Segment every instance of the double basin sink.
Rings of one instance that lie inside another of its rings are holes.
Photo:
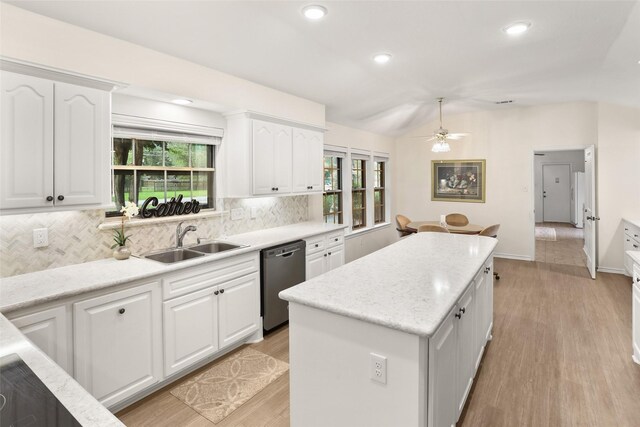
[[[184,248],[174,248],[151,252],[142,255],[142,257],[164,263],[174,263],[186,260],[219,253],[231,250],[247,247],[246,245],[239,245],[223,242],[211,242],[196,245]]]

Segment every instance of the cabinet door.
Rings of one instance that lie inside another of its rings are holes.
[[[292,189],[292,166],[293,162],[292,155],[292,128],[282,125],[275,125],[275,154],[273,163],[274,171],[274,184],[276,189],[276,194],[290,193]]]
[[[633,265],[634,263],[632,258],[626,254],[626,250],[627,251],[639,250],[636,248],[634,248],[635,241],[633,239],[630,234],[630,231],[627,231],[628,227],[625,226],[625,232],[623,236],[624,240],[624,251],[623,255],[624,259],[624,266],[626,271],[629,276],[632,276],[633,272]]]
[[[474,280],[476,301],[474,325],[475,345],[475,357],[474,372],[478,369],[484,351],[486,340],[486,332],[487,316],[488,316],[486,304],[487,295],[487,284],[486,277],[487,275],[483,267]]]
[[[457,339],[457,375],[456,379],[457,387],[457,397],[456,401],[457,407],[457,417],[461,413],[472,384],[475,371],[475,356],[474,323],[475,311],[474,286],[470,286],[460,299],[458,305],[459,308],[457,322],[458,326]]]
[[[491,257],[485,266],[485,279],[486,283],[485,296],[483,303],[483,309],[485,313],[484,317],[485,342],[492,339],[493,315],[493,300],[494,272],[493,257]]]
[[[220,348],[232,344],[258,330],[260,326],[260,292],[259,277],[258,273],[253,273],[228,282],[219,286],[219,338]]]
[[[257,120],[254,120],[252,133],[253,161],[253,194],[273,194],[275,191],[274,167],[275,149],[275,126],[270,123]]]
[[[217,287],[212,287],[164,302],[163,304],[164,324],[164,345],[165,351],[164,372],[167,377],[194,363],[215,353],[218,349],[218,314]]]
[[[71,375],[73,374],[69,360],[71,355],[69,351],[69,342],[67,324],[67,315],[65,306],[60,306],[19,317],[11,319],[12,323],[28,338],[40,349]]]
[[[293,170],[292,175],[292,192],[310,192],[308,178],[308,160],[309,138],[307,131],[300,129],[293,129],[292,158],[292,166]]]
[[[160,290],[158,282],[152,282],[144,285],[83,301],[74,304],[75,372],[77,381],[106,407],[110,407],[159,381],[162,376],[162,324]]]
[[[344,265],[345,260],[345,256],[344,245],[339,246],[331,247],[327,249],[328,261],[328,266],[327,271],[329,271]]]
[[[323,251],[306,256],[306,280],[309,280],[322,274],[326,271],[327,258],[327,254]]]
[[[307,145],[307,158],[306,165],[307,179],[306,181],[310,188],[309,191],[313,191],[315,192],[323,190],[323,166],[324,144],[323,134],[320,132],[308,131],[309,135]]]
[[[429,362],[429,387],[428,394],[429,398],[428,413],[429,421],[428,425],[436,427],[454,426],[458,418],[456,407],[457,398],[456,394],[457,350],[457,333],[458,321],[453,315],[458,312],[455,306],[453,311],[447,316],[437,331],[429,340],[429,352],[428,356]]]
[[[55,82],[55,204],[60,206],[91,204],[99,204],[108,201],[110,134],[110,110],[109,93],[100,90]]]
[[[632,341],[633,349],[633,360],[640,365],[640,268],[636,267],[638,271],[634,272],[632,290],[632,331],[633,343]]]
[[[54,206],[52,201],[47,201],[47,197],[53,197],[53,112],[54,104],[53,83],[43,79],[6,72],[1,72],[0,77],[1,99],[0,174],[0,209]]]

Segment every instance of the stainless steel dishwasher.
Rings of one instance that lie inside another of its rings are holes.
[[[261,313],[263,317],[263,327],[266,332],[288,321],[288,303],[278,297],[279,292],[290,287],[305,281],[306,268],[305,241],[300,240],[261,250]]]

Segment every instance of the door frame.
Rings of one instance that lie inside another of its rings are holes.
[[[567,166],[569,169],[569,179],[571,180],[571,174],[573,173],[573,169],[571,163],[561,162],[554,162],[550,163],[546,163],[542,164],[542,174],[541,179],[543,188],[541,189],[544,193],[544,166]],[[542,208],[543,210],[542,215],[542,219],[544,223],[544,196],[542,202]],[[577,151],[579,150],[565,150],[567,151]],[[571,202],[571,199],[569,199],[569,206]],[[535,178],[535,169],[534,171],[534,180]],[[535,193],[534,195],[534,204],[535,202]],[[571,185],[569,185],[570,189],[571,191]],[[569,184],[571,184],[570,180]],[[534,190],[535,192],[535,187]],[[535,204],[534,207],[535,209]]]
[[[530,179],[531,197],[530,199],[531,207],[529,219],[530,226],[530,231],[529,238],[531,243],[530,246],[531,250],[530,257],[531,261],[535,261],[536,248],[535,231],[536,222],[535,219],[535,169],[535,154],[541,152],[564,151],[583,151],[593,145],[594,147],[594,155],[597,155],[597,146],[594,144],[587,144],[583,145],[579,145],[562,147],[553,146],[555,147],[543,147],[545,146],[538,147],[534,146],[530,153],[531,174]],[[597,178],[596,181],[596,186],[593,190],[596,194],[596,201],[597,199]]]

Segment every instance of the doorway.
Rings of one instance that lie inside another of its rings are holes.
[[[585,184],[584,180],[585,162],[585,149],[580,149],[555,151],[557,150],[534,151],[534,182],[535,216],[534,240],[535,248],[535,261],[540,262],[580,266],[587,266],[588,259],[585,250],[584,222]]]

